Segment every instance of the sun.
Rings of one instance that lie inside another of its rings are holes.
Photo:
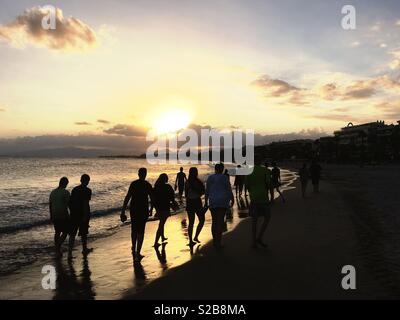
[[[183,109],[171,109],[161,114],[154,122],[153,127],[156,133],[161,134],[174,133],[181,129],[185,128],[190,124],[191,118],[189,112]]]

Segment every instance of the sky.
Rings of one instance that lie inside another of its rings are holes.
[[[255,130],[261,137],[313,137],[328,134],[350,122],[357,123],[380,120],[390,123],[400,120],[400,1],[350,1],[356,10],[356,30],[342,29],[342,8],[348,1],[195,0],[49,1],[45,2],[0,0],[0,151],[7,144],[23,141],[29,146],[32,141],[41,141],[41,145],[77,145],[89,147],[106,147],[115,140],[124,141],[121,148],[137,146],[149,129],[166,130],[189,124],[222,128],[232,127]],[[57,8],[56,30],[44,30],[41,26],[46,4]]]

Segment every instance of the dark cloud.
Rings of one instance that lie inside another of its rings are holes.
[[[118,124],[108,129],[103,130],[103,132],[108,134],[132,137],[145,137],[147,134],[147,129],[131,125],[123,124]]]
[[[258,79],[253,82],[253,84],[258,86],[264,89],[266,93],[267,96],[277,97],[284,96],[291,92],[300,90],[301,89],[294,86],[283,80],[270,78],[268,75],[264,75]]]
[[[84,121],[80,121],[82,122],[75,122],[75,125],[84,126],[91,125],[91,123]]]
[[[62,148],[73,147],[89,149],[107,149],[116,153],[125,154],[139,154],[145,152],[146,148],[146,142],[143,138],[108,135],[88,135],[82,134],[80,135],[52,135],[32,136],[20,137],[12,139],[0,139],[0,155],[14,154],[21,152],[55,148]]]
[[[42,27],[42,21],[50,12],[44,7],[34,7],[24,11],[24,13],[16,17],[14,21],[0,27],[0,38],[7,42],[16,46],[24,46],[28,43],[44,46],[56,50],[65,50],[84,49],[95,45],[97,41],[95,32],[86,24],[77,18],[71,17],[64,18],[62,10],[57,8],[55,14],[56,28],[47,30]]]
[[[109,121],[102,119],[98,119],[97,122],[103,124],[110,124],[110,121]]]

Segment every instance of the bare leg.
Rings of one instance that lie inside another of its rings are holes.
[[[284,203],[285,201],[285,200],[282,193],[279,188],[278,186],[276,189],[281,198]]]
[[[197,242],[199,242],[198,238],[199,234],[200,234],[205,222],[205,216],[201,214],[196,215],[198,216],[199,222],[196,229],[196,232],[194,240]]]
[[[188,221],[189,219],[188,232],[189,242],[192,243],[193,243],[192,237],[194,224],[195,220],[195,213],[193,212],[188,213]]]
[[[138,235],[136,230],[132,230],[131,232],[131,236],[132,248],[131,246],[132,254],[135,255],[136,255],[136,247]]]

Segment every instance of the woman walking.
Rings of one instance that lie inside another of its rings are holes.
[[[188,179],[185,186],[186,206],[189,221],[188,230],[189,242],[189,246],[193,246],[196,242],[200,243],[198,237],[204,225],[205,219],[205,210],[203,210],[203,205],[201,197],[205,194],[205,188],[203,183],[198,177],[198,169],[195,167],[191,167],[189,170],[189,174]],[[197,226],[195,235],[194,239],[192,238],[195,219],[196,214],[199,221]]]
[[[164,243],[167,239],[164,232],[164,228],[166,221],[170,215],[170,209],[171,205],[175,202],[174,196],[175,196],[172,186],[168,184],[168,174],[162,173],[157,180],[154,187],[154,206],[156,210],[156,215],[159,219],[159,224],[154,243],[154,247],[159,247],[159,239],[161,238]]]

